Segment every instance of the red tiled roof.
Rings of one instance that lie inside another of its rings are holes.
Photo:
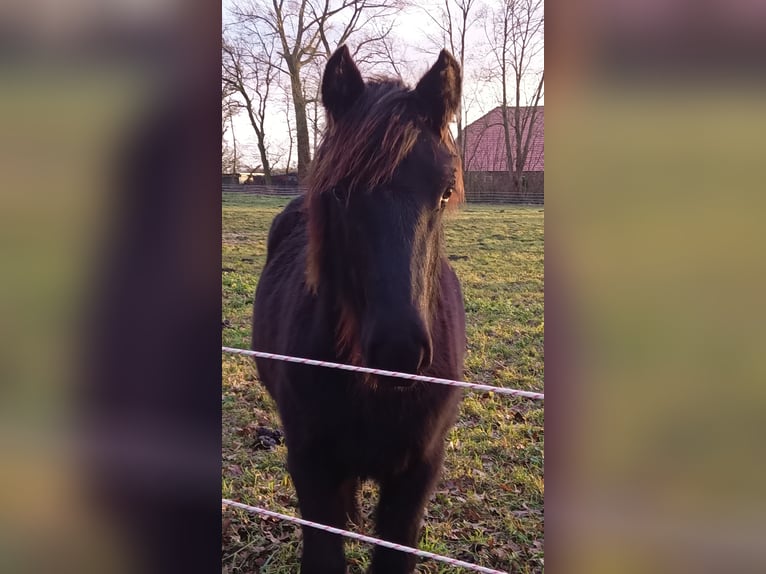
[[[468,125],[463,132],[466,138],[465,165],[465,171],[507,171],[504,136],[502,122],[501,107],[497,107],[481,118]],[[544,171],[544,106],[538,106],[531,135],[532,139],[526,161],[525,171]],[[510,123],[511,137],[513,139],[513,123],[514,119],[513,108],[508,107],[507,111]],[[531,113],[531,108],[522,107],[521,111],[522,125],[526,125],[525,117]]]

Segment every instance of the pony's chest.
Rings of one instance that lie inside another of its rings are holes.
[[[389,472],[398,467],[404,468],[413,459],[421,458],[429,452],[442,433],[431,417],[406,406],[395,407],[390,404],[373,404],[357,405],[352,416],[348,418],[343,438],[339,445],[342,449],[338,454],[359,473],[373,476],[383,471]]]
[[[382,423],[378,428],[366,427],[359,428],[350,437],[343,452],[339,453],[344,461],[354,473],[363,476],[374,478],[404,469],[413,460],[423,457],[422,437],[415,434],[405,434],[398,429]]]

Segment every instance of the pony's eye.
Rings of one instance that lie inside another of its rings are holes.
[[[331,191],[334,198],[339,204],[345,204],[346,202],[346,198],[344,192],[340,190],[336,187],[333,187]]]
[[[450,198],[453,193],[454,189],[451,187],[446,189],[443,193],[441,198],[443,202],[447,202]]]

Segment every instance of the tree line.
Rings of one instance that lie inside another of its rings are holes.
[[[460,63],[464,74],[463,102],[454,126],[464,162],[468,152],[463,132],[470,114],[501,105],[506,164],[515,187],[519,185],[529,149],[530,136],[537,120],[536,111],[544,92],[544,72],[542,64],[544,33],[543,0],[510,0],[487,2],[480,0],[434,0],[425,4],[402,0],[234,0],[222,32],[222,158],[224,171],[233,171],[237,153],[223,135],[233,129],[233,116],[243,114],[252,128],[257,146],[257,161],[268,185],[276,165],[297,166],[298,178],[304,179],[322,132],[323,121],[320,93],[321,72],[327,59],[339,45],[347,44],[360,68],[368,74],[397,75],[411,82],[421,71],[417,65],[446,46]],[[423,18],[423,34],[420,38],[404,37],[397,30],[404,18]],[[268,127],[268,121],[280,116],[288,129]]]

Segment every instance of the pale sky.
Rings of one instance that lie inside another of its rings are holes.
[[[415,78],[404,78],[406,82],[414,83],[435,61],[441,48],[430,47],[425,34],[435,34],[438,30],[433,22],[424,13],[422,8],[414,6],[401,11],[393,31],[399,48],[404,50],[406,59],[412,61]],[[465,66],[463,91],[469,100],[466,104],[469,124],[500,104],[500,86],[485,87],[471,80],[477,74],[485,74],[498,66],[488,56],[482,65]],[[236,135],[238,154],[241,161],[250,165],[260,165],[254,132],[245,113],[240,113],[234,119],[234,131]],[[287,125],[282,107],[274,100],[272,111],[266,118],[267,146],[271,143],[276,147],[287,147]],[[469,31],[469,46],[471,38],[475,42],[486,42],[486,37],[482,21],[477,21]],[[223,0],[223,21],[227,21],[231,0]],[[543,70],[543,56],[542,51],[534,64],[534,69]],[[231,126],[225,137],[231,146]],[[527,87],[530,93],[537,85]],[[361,66],[362,75],[366,76],[366,70]],[[291,160],[295,162],[295,149]],[[544,105],[544,95],[539,104]],[[353,49],[353,35],[350,44]],[[528,103],[522,97],[522,104]],[[485,1],[485,6],[493,3]],[[395,74],[391,68],[388,73]]]

